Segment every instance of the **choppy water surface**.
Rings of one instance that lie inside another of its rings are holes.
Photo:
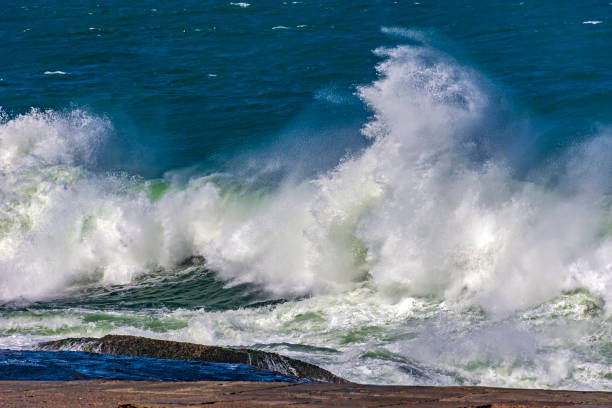
[[[0,36],[7,62],[0,74],[0,348],[22,350],[42,341],[67,337],[130,334],[200,343],[261,348],[312,362],[352,381],[397,384],[466,384],[608,390],[612,385],[612,242],[611,229],[612,113],[611,4],[589,0],[579,6],[554,2],[397,1],[349,2],[148,2],[134,7],[111,1],[98,4],[11,3],[0,17]]]

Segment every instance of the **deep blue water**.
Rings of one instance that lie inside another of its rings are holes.
[[[598,124],[611,122],[612,60],[610,56],[612,6],[605,0],[585,0],[578,3],[553,1],[377,1],[253,1],[246,9],[221,1],[145,1],[134,5],[119,1],[49,1],[5,2],[0,20],[3,61],[0,86],[0,106],[10,114],[26,112],[31,106],[64,110],[76,106],[110,117],[116,131],[107,152],[99,158],[101,170],[125,169],[147,177],[158,176],[171,169],[198,165],[211,172],[227,166],[242,151],[273,146],[295,159],[305,160],[309,169],[333,166],[346,149],[360,148],[364,142],[356,132],[367,114],[353,94],[357,85],[367,84],[375,78],[374,66],[377,60],[370,50],[405,42],[405,38],[381,33],[381,26],[418,30],[431,36],[435,47],[484,72],[518,113],[527,112],[539,130],[528,148],[541,155],[589,136]],[[64,71],[67,75],[44,75],[45,71]],[[339,104],[320,97],[330,93]],[[584,21],[604,21],[595,26]],[[291,29],[271,29],[280,25]]]
[[[0,350],[0,380],[34,380],[57,381],[88,380],[132,380],[155,381],[222,381],[297,382],[298,380],[266,370],[262,370],[243,364],[210,363],[197,361],[186,361],[127,356],[114,356],[71,351],[56,351]]]
[[[0,5],[0,349],[27,349],[42,341],[71,337],[131,334],[199,343],[262,348],[312,362],[350,380],[375,383],[472,384],[524,387],[612,389],[612,3],[608,0],[515,0],[195,1],[4,1]],[[66,378],[112,374],[116,367],[134,367],[134,371],[121,371],[122,378],[222,375],[214,365],[142,366],[142,361],[70,354],[3,351],[26,365],[7,365],[18,378],[46,378],[58,369]]]

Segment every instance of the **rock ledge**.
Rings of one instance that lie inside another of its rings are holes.
[[[68,338],[39,344],[38,349],[49,351],[63,350],[80,351],[118,356],[135,356],[165,359],[205,361],[218,363],[245,364],[258,368],[273,371],[286,376],[295,377],[311,382],[319,382],[339,384],[345,384],[349,382],[315,365],[274,353],[257,350],[238,348],[230,348],[171,341],[159,340],[141,337],[120,335],[108,335],[101,338]]]

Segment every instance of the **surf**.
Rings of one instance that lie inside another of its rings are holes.
[[[429,46],[423,44],[379,49],[378,80],[357,89],[357,94],[373,114],[361,130],[371,143],[361,151],[346,157],[332,170],[308,179],[288,178],[274,188],[261,190],[229,174],[212,174],[179,181],[170,172],[162,180],[145,180],[136,176],[91,171],[97,148],[113,128],[109,120],[81,110],[62,112],[36,110],[1,121],[0,141],[2,148],[2,295],[3,301],[57,297],[83,285],[126,284],[141,276],[161,270],[172,272],[185,259],[198,255],[231,286],[250,282],[281,298],[341,292],[367,281],[391,297],[433,295],[458,304],[477,304],[491,311],[515,310],[547,300],[565,290],[583,287],[607,299],[610,283],[608,269],[610,240],[605,227],[609,216],[605,182],[587,162],[607,160],[599,154],[610,142],[605,132],[564,155],[555,169],[540,168],[538,178],[515,179],[508,162],[486,149],[486,138],[494,138],[496,129],[488,128],[494,109],[486,82],[479,74]],[[551,187],[544,182],[551,171],[560,171],[559,182]]]

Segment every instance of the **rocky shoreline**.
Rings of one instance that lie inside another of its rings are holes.
[[[612,393],[604,392],[510,389],[482,387],[448,387],[382,386],[354,384],[314,365],[277,354],[250,349],[210,346],[129,336],[108,335],[101,338],[71,338],[41,343],[38,348],[45,351],[71,350],[120,356],[136,356],[165,359],[206,361],[220,363],[244,364],[303,380],[307,383],[221,381],[166,382],[102,380],[92,381],[0,381],[0,406],[4,408],[85,406],[123,408],[200,407],[213,404],[217,407],[330,407],[371,407],[396,406],[420,408],[429,407],[460,408],[508,408],[585,407],[597,408],[612,407]]]
[[[0,381],[0,406],[4,408],[39,407],[53,408],[60,407],[157,408],[166,407],[202,407],[206,406],[251,408],[274,407],[371,407],[405,407],[420,408],[431,407],[454,408],[521,408],[566,407],[597,408],[612,407],[612,393],[567,391],[509,389],[478,387],[436,387],[380,386],[352,384],[307,384],[240,382],[154,382],[132,381],[83,381],[61,382]]]
[[[118,356],[136,356],[163,359],[186,360],[236,364],[244,364],[265,370],[271,371],[307,382],[318,382],[338,384],[345,384],[349,382],[318,366],[274,353],[244,348],[231,348],[153,339],[141,337],[120,335],[108,335],[101,338],[70,338],[47,342],[39,344],[38,349],[48,351],[80,351]]]

